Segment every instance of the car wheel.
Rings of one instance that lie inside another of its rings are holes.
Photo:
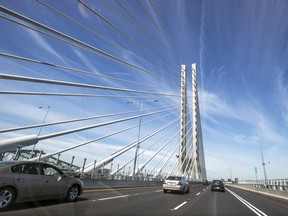
[[[191,192],[190,191],[190,186],[188,186],[187,193]]]
[[[66,199],[67,199],[67,201],[71,202],[75,202],[77,200],[79,193],[79,187],[77,185],[73,185],[68,191]]]
[[[167,190],[165,189],[162,190],[164,191],[162,192],[167,193]]]
[[[16,196],[16,192],[13,188],[9,187],[2,187],[4,188],[0,188],[0,211],[4,210],[6,209],[14,203]]]

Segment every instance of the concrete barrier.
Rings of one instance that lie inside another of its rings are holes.
[[[84,185],[84,189],[106,189],[117,188],[132,187],[136,187],[155,186],[162,186],[162,181],[160,180],[149,181],[139,180],[123,180],[103,179],[80,179],[83,181]],[[202,185],[204,183],[200,182],[190,182],[190,186],[198,185]]]
[[[131,187],[150,186],[160,186],[162,185],[162,181],[149,181],[131,180],[110,180],[88,179],[80,179],[83,181],[84,185],[84,189],[99,189],[108,188],[106,189],[113,188]]]

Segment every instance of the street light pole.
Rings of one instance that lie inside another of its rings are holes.
[[[139,102],[141,102],[140,111],[139,125],[138,128],[137,143],[135,153],[134,161],[133,172],[133,176],[135,176],[136,170],[137,161],[138,157],[138,150],[140,146],[139,140],[140,138],[140,134],[141,126],[142,118],[143,110],[144,102],[148,102],[147,101],[143,101],[143,99]],[[153,102],[159,102],[159,100],[153,100]],[[128,103],[132,103],[130,100]]]
[[[267,185],[267,177],[265,165],[263,153],[262,144],[260,140],[260,147],[262,162],[264,172],[265,182],[265,188]]]
[[[48,113],[50,109],[50,104],[47,108],[45,115],[42,122],[42,127],[41,125],[40,129],[38,133],[38,137],[39,137],[43,127],[44,122],[45,123]],[[33,155],[35,150],[36,145],[36,143],[33,147],[31,154],[31,158],[35,156]],[[37,108],[41,109],[44,107],[39,107]]]
[[[47,117],[50,107],[49,105],[47,108],[47,110],[44,117],[42,124],[46,123],[45,122]],[[38,137],[39,137],[43,127],[43,125],[40,127],[40,129],[38,133]],[[44,107],[37,107],[41,109]]]
[[[138,152],[139,144],[140,133],[141,127],[142,118],[143,108],[143,100],[141,100],[140,116],[139,120],[138,133],[137,138],[137,142],[135,154],[134,160],[133,173],[133,177],[135,174],[136,167],[137,161]]]

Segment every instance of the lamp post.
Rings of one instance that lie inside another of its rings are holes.
[[[260,140],[260,146],[261,156],[263,168],[265,181],[265,187],[267,187],[267,177],[265,165],[263,153],[262,144]]]
[[[140,111],[139,124],[138,128],[137,143],[136,147],[134,160],[133,171],[133,176],[135,176],[136,167],[138,155],[138,149],[140,148],[140,144],[139,142],[140,136],[141,124],[142,120],[143,108],[144,102],[149,102],[150,100],[148,101],[144,101],[143,99],[139,102],[141,103],[140,107]],[[159,102],[159,100],[152,100],[154,102]],[[129,103],[133,103],[130,101],[126,102]]]
[[[38,133],[38,138],[40,136],[43,126],[44,122],[45,123],[48,113],[50,109],[50,104],[47,108],[45,115],[42,122],[42,127],[41,125],[40,129]],[[31,159],[34,155],[34,150],[35,152],[36,143],[33,147],[31,154]],[[37,108],[41,109],[44,107],[41,106]]]
[[[42,123],[43,124],[45,123],[48,113],[50,109],[50,106],[48,106]],[[42,126],[41,125],[40,129],[38,133],[38,137],[39,137],[43,127],[43,125]],[[44,107],[39,107],[37,108],[41,109]]]

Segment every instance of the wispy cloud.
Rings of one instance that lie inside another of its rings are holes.
[[[204,87],[204,73],[205,55],[205,47],[206,49],[205,40],[205,0],[202,1],[201,9],[200,32],[199,41],[200,39],[200,47],[199,54],[200,68],[201,82],[202,91]]]
[[[64,58],[56,51],[56,49],[51,46],[44,38],[40,33],[27,29],[25,29],[26,32],[33,40],[35,42],[43,49],[44,49],[45,53],[50,53],[55,58],[59,59],[63,62],[65,63],[66,62]],[[32,50],[31,51],[31,52],[34,56],[35,54],[36,49]]]
[[[276,85],[278,96],[279,97],[276,97],[278,104],[283,108],[281,112],[282,115],[286,122],[286,129],[288,126],[288,100],[287,102],[288,95],[287,80],[285,80],[284,71],[283,71],[279,69],[276,72]]]
[[[88,13],[86,8],[80,3],[78,3],[78,9],[83,18],[89,18],[90,17],[89,13]]]
[[[234,165],[242,161],[251,162],[251,164],[259,165],[260,161],[259,145],[262,143],[268,160],[274,159],[278,157],[282,158],[285,153],[281,149],[288,144],[286,144],[286,138],[283,133],[279,128],[274,119],[269,115],[267,115],[268,112],[262,104],[261,101],[254,100],[238,99],[236,103],[228,103],[215,93],[207,92],[203,91],[200,96],[201,102],[200,104],[202,109],[206,109],[202,117],[206,122],[204,126],[204,138],[205,144],[206,164],[207,168],[214,172],[217,170],[216,166],[227,166],[228,161]],[[275,168],[273,175],[282,168],[278,168],[275,160],[270,166]],[[216,149],[225,149],[224,153],[221,157],[221,150],[217,154],[217,158],[213,156]],[[282,160],[281,164],[277,164],[283,168],[285,161]],[[283,94],[286,91],[279,85]],[[219,177],[222,173],[213,173]],[[239,158],[237,159],[235,154],[239,154]],[[242,173],[242,171],[238,169],[238,173]],[[284,101],[284,106],[288,105]],[[245,178],[249,178],[248,174]],[[214,162],[217,159],[218,163]]]

